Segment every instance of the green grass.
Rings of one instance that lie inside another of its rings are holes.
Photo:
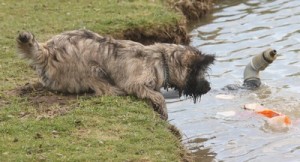
[[[164,6],[163,1],[156,0],[155,3],[148,0],[79,0],[75,1],[55,0],[48,1],[44,0],[9,0],[11,1],[1,0],[3,1],[0,5],[1,12],[0,17],[1,22],[0,27],[3,33],[5,33],[4,38],[14,38],[17,31],[20,30],[29,30],[40,35],[47,36],[59,33],[66,30],[70,30],[82,28],[86,28],[102,34],[110,34],[115,35],[127,29],[135,27],[146,27],[161,26],[175,23],[182,17]]]
[[[41,160],[54,161],[58,160],[65,161],[91,161],[95,160],[102,161],[124,161],[128,160],[139,161],[143,160],[147,161],[178,161],[181,152],[178,140],[171,134],[167,128],[167,123],[160,120],[154,112],[143,102],[130,97],[103,97],[99,98],[87,97],[80,97],[77,101],[70,105],[74,108],[66,114],[54,117],[49,117],[39,118],[36,114],[40,113],[24,99],[16,99],[10,104],[1,108],[0,115],[0,131],[1,135],[0,142],[0,151],[2,160],[7,161],[22,161]],[[20,115],[27,111],[27,116]]]
[[[158,116],[147,104],[132,97],[95,97],[79,96],[71,99],[62,96],[62,100],[66,100],[63,105],[56,102],[48,104],[34,102],[38,96],[34,94],[29,94],[21,96],[12,93],[13,90],[25,85],[25,83],[32,83],[37,82],[37,75],[29,67],[25,61],[21,60],[16,56],[15,41],[18,31],[25,30],[31,31],[36,35],[38,40],[43,41],[58,33],[68,30],[86,28],[102,34],[117,36],[127,29],[134,28],[146,28],[157,27],[176,23],[181,17],[165,6],[164,1],[134,0],[78,0],[74,1],[58,0],[0,0],[0,79],[0,161],[179,161],[182,150],[180,142],[168,129],[168,123],[161,120]]]

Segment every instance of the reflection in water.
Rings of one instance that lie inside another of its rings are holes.
[[[182,98],[178,100],[177,95],[167,98],[170,122],[183,131],[186,146],[192,150],[197,158],[196,161],[270,161],[299,161],[300,157],[300,73],[299,63],[300,55],[300,0],[231,0],[229,1],[219,1],[213,13],[195,26],[191,33],[193,37],[191,45],[196,47],[205,53],[216,54],[217,60],[209,73],[212,89],[208,94],[204,95],[199,103],[193,104],[193,100]],[[230,85],[242,85],[243,73],[245,67],[253,56],[269,48],[276,49],[279,54],[276,61],[260,74],[263,84],[260,89],[252,91],[241,89],[230,90],[223,87]],[[275,132],[266,127],[264,118],[242,109],[244,104],[253,102],[260,103],[269,108],[290,116],[293,126],[287,131]],[[235,96],[230,100],[224,100],[216,98],[217,94],[225,94]],[[235,112],[233,116],[220,116],[218,112]]]
[[[209,139],[201,138],[194,138],[196,139],[188,140],[186,144],[189,147],[193,154],[193,158],[195,161],[204,162],[210,162],[215,159],[216,153],[212,152],[209,148],[207,148],[203,145],[200,144],[202,143],[208,140]]]

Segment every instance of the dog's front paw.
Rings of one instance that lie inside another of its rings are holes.
[[[155,111],[159,113],[160,114],[160,118],[164,120],[167,120],[168,118],[168,114],[167,110],[166,105],[165,103],[160,103],[162,104],[154,104],[153,106]]]
[[[164,108],[158,109],[162,111],[159,111],[159,112],[161,119],[166,120],[168,119],[168,115],[166,107]]]
[[[33,34],[29,32],[20,32],[18,37],[17,40],[19,43],[25,43],[23,44],[28,43],[32,43],[34,38]]]

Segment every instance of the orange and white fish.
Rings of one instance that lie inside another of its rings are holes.
[[[278,130],[284,130],[288,128],[292,125],[292,122],[289,116],[283,114],[270,109],[266,108],[259,104],[255,103],[249,103],[251,104],[246,104],[244,105],[244,109],[251,110],[258,114],[263,115],[261,116],[267,117],[267,123],[271,129]]]

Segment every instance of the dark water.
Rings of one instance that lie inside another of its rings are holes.
[[[193,105],[193,100],[182,98],[171,98],[167,99],[170,122],[179,127],[184,135],[184,144],[195,154],[197,161],[212,161],[239,162],[246,161],[269,162],[287,162],[300,161],[300,55],[300,0],[226,0],[218,2],[213,13],[203,20],[191,33],[193,37],[191,45],[206,53],[215,54],[218,59],[209,72],[212,90],[202,98],[201,102]],[[226,85],[231,84],[241,85],[243,80],[243,70],[250,61],[251,57],[269,48],[277,49],[279,55],[276,61],[260,74],[263,84],[261,88],[253,91],[240,89],[234,91],[222,90]],[[292,126],[287,130],[275,131],[268,127],[266,118],[251,112],[242,109],[243,105],[254,102],[262,104],[267,107],[287,115],[292,119]],[[219,94],[233,95],[233,99],[226,100],[215,98]]]

